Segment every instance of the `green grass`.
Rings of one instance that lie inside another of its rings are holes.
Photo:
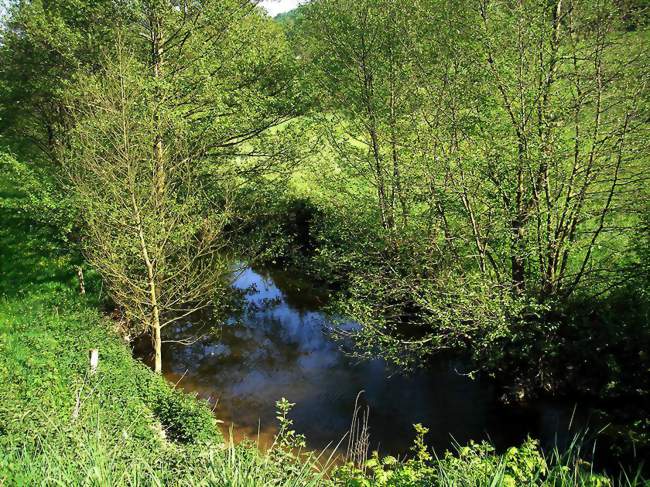
[[[47,231],[33,229],[14,215],[4,212],[0,234],[0,421],[0,485],[31,485],[35,479],[27,474],[36,459],[44,457],[66,459],[67,470],[79,472],[92,465],[78,461],[90,452],[100,435],[105,452],[111,451],[111,444],[119,446],[112,458],[137,459],[143,455],[177,449],[186,445],[223,443],[216,421],[207,405],[172,388],[141,363],[132,359],[128,346],[120,339],[113,322],[100,315],[92,303],[78,295],[72,258],[47,239]],[[89,375],[88,351],[99,348],[100,361],[95,375]]]
[[[176,390],[131,356],[130,350],[117,333],[115,324],[98,312],[95,300],[78,296],[73,257],[57,246],[46,230],[35,228],[16,216],[4,211],[0,236],[0,486],[26,485],[182,485],[282,486],[299,485],[322,485],[310,462],[294,463],[291,456],[262,455],[253,444],[236,446],[224,442],[215,419],[207,404]],[[99,349],[99,367],[95,374],[89,374],[88,350]]]
[[[208,404],[173,388],[143,364],[133,359],[129,346],[119,335],[117,323],[99,313],[99,279],[86,269],[88,295],[79,296],[76,268],[82,261],[60,239],[55,230],[36,224],[21,211],[20,196],[0,185],[0,395],[0,486],[31,485],[182,485],[282,486],[303,485],[321,485],[321,478],[310,461],[297,462],[291,453],[278,451],[270,455],[261,454],[254,444],[235,445],[224,440]],[[98,348],[100,360],[96,373],[90,375],[88,352]]]

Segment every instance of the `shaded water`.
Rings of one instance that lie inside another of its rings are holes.
[[[340,439],[349,428],[356,395],[361,389],[370,408],[371,448],[392,454],[406,454],[413,439],[413,423],[421,423],[431,429],[426,441],[439,452],[452,448],[454,441],[463,444],[471,440],[489,439],[499,448],[518,444],[529,434],[549,445],[566,442],[574,406],[566,404],[541,402],[526,406],[505,406],[499,402],[494,389],[489,382],[469,379],[458,372],[462,363],[441,357],[427,370],[406,377],[396,373],[380,360],[358,362],[341,352],[339,345],[329,336],[330,320],[322,310],[328,296],[297,272],[247,268],[235,276],[233,286],[245,293],[244,312],[232,315],[225,324],[209,333],[205,323],[187,323],[168,331],[167,340],[198,338],[193,344],[165,343],[163,351],[163,372],[170,381],[211,401],[226,433],[231,427],[236,441],[244,438],[259,439],[262,447],[269,445],[276,431],[275,402],[282,397],[297,404],[291,414],[296,431],[306,435],[310,449],[320,450]]]

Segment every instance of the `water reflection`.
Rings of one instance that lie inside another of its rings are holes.
[[[163,351],[164,371],[167,378],[186,390],[197,392],[214,403],[216,413],[224,422],[225,431],[232,427],[235,439],[258,436],[263,446],[269,444],[276,429],[274,402],[282,397],[298,404],[292,413],[296,430],[307,436],[309,447],[319,450],[340,439],[348,429],[356,395],[361,389],[370,408],[371,445],[384,453],[405,454],[413,439],[412,423],[422,423],[430,428],[429,443],[440,452],[451,447],[454,440],[460,443],[487,438],[502,447],[518,443],[529,433],[548,444],[567,437],[571,408],[540,403],[528,408],[502,406],[489,383],[471,380],[457,373],[458,363],[442,357],[430,370],[407,377],[397,375],[380,360],[358,363],[341,352],[325,330],[332,324],[321,310],[327,299],[326,293],[296,273],[275,270],[246,268],[234,278],[233,286],[245,295],[243,312],[234,314],[223,325],[208,333],[205,323],[187,323],[172,330],[167,339],[177,340],[200,337],[190,345],[167,343]]]

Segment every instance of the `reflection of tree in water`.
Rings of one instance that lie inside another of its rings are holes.
[[[282,302],[282,298],[277,297],[275,298],[265,298],[259,303],[251,302],[246,305],[246,312],[252,314],[260,313],[269,311],[273,308],[279,306]]]
[[[273,268],[261,269],[255,268],[254,271],[262,276],[265,281],[270,281],[282,293],[284,302],[292,308],[300,312],[319,311],[328,303],[329,298],[329,294],[325,285],[313,281],[304,276],[300,276],[293,272],[278,268]]]
[[[233,299],[229,312],[218,316],[216,312],[182,324],[172,330],[175,339],[196,339],[189,347],[174,342],[166,344],[164,369],[169,379],[175,383],[183,376],[180,387],[216,400],[219,419],[235,422],[239,432],[255,435],[259,426],[263,436],[275,432],[274,403],[283,396],[298,404],[291,414],[297,430],[307,435],[311,447],[318,449],[339,438],[348,429],[356,394],[363,389],[370,408],[371,445],[391,453],[405,453],[412,439],[412,424],[420,422],[430,427],[429,443],[441,451],[451,445],[450,435],[462,443],[472,439],[479,440],[488,436],[497,444],[516,444],[529,432],[543,438],[543,432],[530,430],[540,412],[518,410],[518,415],[499,406],[489,385],[463,377],[453,370],[459,366],[443,356],[430,370],[408,377],[393,374],[382,361],[353,362],[323,330],[332,323],[320,310],[324,302],[318,298],[310,298],[300,279],[291,283],[292,273],[276,271],[268,272],[244,269],[233,284]],[[547,436],[555,435],[555,430],[549,429]],[[540,422],[543,428],[548,428],[548,422]]]

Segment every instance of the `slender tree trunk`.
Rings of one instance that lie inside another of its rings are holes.
[[[372,104],[368,98],[367,107],[369,118],[369,128],[368,130],[372,145],[372,150],[374,162],[374,167],[377,185],[377,190],[378,200],[382,223],[385,229],[392,230],[394,223],[390,209],[387,204],[387,200],[385,182],[383,170],[379,143],[379,139],[376,128],[376,122]]]
[[[517,216],[512,223],[512,231],[513,237],[511,261],[512,273],[511,275],[513,288],[515,294],[520,295],[525,291],[525,245],[524,241],[525,235],[525,228],[519,216]]]
[[[155,358],[154,366],[156,374],[162,374],[162,344],[161,331],[160,314],[158,305],[156,304],[153,308],[153,314],[152,318],[154,335],[153,339]]]
[[[371,114],[371,125],[369,129],[369,134],[372,144],[372,149],[377,187],[377,191],[378,203],[382,224],[385,229],[392,229],[392,223],[386,201],[386,192],[380,151],[378,137],[374,124],[374,119]]]
[[[156,197],[159,205],[161,205],[165,189],[166,180],[164,163],[163,144],[162,135],[160,125],[160,117],[157,111],[154,114],[154,127],[155,133],[153,151],[155,170],[155,185]],[[159,81],[163,75],[162,71],[163,67],[163,34],[162,21],[155,11],[153,12],[151,21],[152,27],[151,39],[152,45],[152,58],[153,76],[156,81]],[[159,103],[162,96],[157,86],[157,98]]]
[[[516,196],[516,213],[511,223],[511,275],[513,291],[517,295],[521,295],[525,291],[526,251],[525,236],[526,238],[526,229],[525,224],[527,217],[523,206],[524,190],[523,176],[524,160],[523,143],[520,141],[519,158],[519,167],[517,176],[518,186]]]
[[[361,75],[363,79],[362,91],[362,95],[368,117],[367,128],[368,134],[370,138],[377,189],[378,203],[382,225],[386,230],[392,230],[394,223],[387,201],[386,187],[379,140],[378,127],[374,105],[374,95],[373,76],[370,68],[367,63],[367,50],[365,41],[365,37],[362,37],[362,50],[360,60],[360,65]]]
[[[155,177],[154,186],[155,198],[158,216],[161,225],[165,225],[164,218],[164,205],[166,178],[164,159],[164,151],[159,114],[156,110],[154,114],[154,138],[153,153]],[[150,296],[152,308],[152,315],[153,341],[155,356],[155,373],[162,374],[162,350],[161,327],[159,297],[160,290],[154,277],[155,271],[153,262],[149,261],[147,265],[150,284]],[[154,9],[151,18],[152,65],[154,78],[157,82],[163,77],[163,28],[161,18]],[[160,102],[162,95],[158,86],[157,101]],[[156,265],[160,265],[159,259],[155,259]]]
[[[79,286],[79,291],[81,295],[85,295],[86,294],[85,285],[83,270],[81,266],[76,266],[78,280]]]
[[[399,202],[402,215],[402,228],[406,227],[408,217],[406,203],[402,189],[401,178],[399,155],[398,151],[397,130],[396,99],[394,81],[395,80],[391,79],[390,112],[391,140],[391,148],[393,167],[393,182],[391,202],[391,211],[395,214],[395,201],[396,197]]]
[[[132,193],[132,203],[134,210],[140,243],[140,248],[147,272],[147,282],[149,290],[149,304],[151,308],[151,312],[150,325],[155,355],[155,372],[160,374],[162,371],[162,348],[161,329],[162,327],[160,319],[159,291],[156,282],[156,277],[154,265],[151,259],[145,238],[142,221],[139,209],[134,195]]]

